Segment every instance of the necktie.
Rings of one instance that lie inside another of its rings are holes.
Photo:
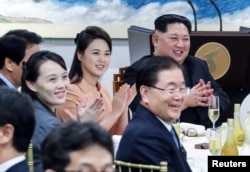
[[[170,132],[173,139],[178,149],[179,149],[179,146],[177,138],[174,131],[174,128],[172,127]]]

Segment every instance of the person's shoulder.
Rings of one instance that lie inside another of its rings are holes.
[[[26,161],[24,160],[15,164],[6,171],[7,172],[17,172],[15,171],[22,172],[29,172],[29,169]]]
[[[185,64],[189,63],[190,65],[190,63],[194,65],[204,65],[206,62],[198,57],[193,56],[189,55],[189,57],[188,55],[184,63],[187,63]]]
[[[69,95],[73,94],[73,95],[77,94],[75,95],[81,95],[82,91],[80,87],[81,87],[82,84],[83,86],[82,85],[83,90],[85,90],[84,87],[85,89],[84,82],[83,84],[80,80],[80,82],[74,83],[69,84],[67,91],[68,96]]]
[[[81,83],[79,82],[75,83],[72,83],[68,85],[68,89],[70,90],[79,89],[79,86],[77,86]]]
[[[152,57],[152,55],[146,55],[142,57],[136,61],[132,64],[130,65],[132,66],[136,66],[137,64],[141,64],[142,63],[146,60]]]

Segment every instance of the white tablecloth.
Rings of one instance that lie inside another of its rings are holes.
[[[206,143],[208,143],[208,138],[206,137],[189,137],[183,136],[185,137],[181,139],[181,141],[187,152],[187,159],[189,163],[191,168],[192,168],[193,172],[207,172],[208,170],[207,165],[208,159],[208,155],[210,154],[208,149],[195,149],[195,144]]]

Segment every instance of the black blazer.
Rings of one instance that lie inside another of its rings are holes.
[[[220,112],[221,116],[216,123],[216,126],[219,126],[227,117],[223,115],[230,110],[230,100],[228,96],[213,78],[209,71],[207,64],[205,61],[193,56],[188,56],[182,65],[183,69],[186,86],[191,88],[198,83],[200,79],[203,79],[206,84],[209,80],[211,82],[211,86],[214,90],[214,95],[220,96]],[[212,127],[212,123],[208,116],[208,111],[207,107],[195,107],[191,108],[188,108],[182,111],[180,118],[181,122],[187,122],[195,124],[204,125],[206,129]],[[143,57],[137,61],[127,68],[124,74],[124,81],[132,86],[136,81],[136,76],[139,69],[142,63],[153,56],[148,55]],[[130,105],[131,110],[134,112],[140,100],[137,95]]]
[[[184,151],[183,153],[183,148],[177,148],[171,135],[169,131],[155,115],[142,105],[138,105],[138,107],[132,119],[127,126],[120,141],[118,149],[116,155],[116,160],[120,160],[125,161],[136,163],[149,164],[159,165],[160,161],[167,161],[168,165],[168,172],[192,172],[186,160],[186,156]],[[179,147],[181,147],[180,143],[178,140]],[[176,134],[175,132],[176,137],[178,137]]]
[[[24,160],[20,162],[9,168],[6,172],[30,172],[29,168],[27,164],[26,160]]]

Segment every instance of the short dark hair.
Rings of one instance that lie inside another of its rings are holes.
[[[33,133],[35,126],[35,122],[34,111],[32,102],[31,98],[27,95],[19,92],[15,89],[9,88],[6,86],[0,86],[0,126],[5,126],[3,125],[9,124],[13,126],[14,127],[13,146],[18,152],[26,152],[30,143]]]
[[[112,156],[114,159],[114,151],[113,147],[112,136],[104,129],[98,124],[94,122],[84,122],[82,123],[74,121],[68,121],[70,122],[63,123],[53,129],[51,133],[46,137],[41,146],[41,152],[44,171],[46,169],[52,169],[56,171],[64,171],[65,167],[70,163],[70,159],[69,154],[70,152],[79,150],[87,148],[92,145],[96,144],[106,149]]]
[[[176,23],[180,23],[184,24],[187,28],[189,33],[191,33],[191,29],[192,27],[191,23],[189,19],[183,16],[175,14],[167,14],[160,16],[158,18],[157,17],[154,23],[155,27],[155,30],[157,30],[164,33],[165,32],[167,31],[167,25],[170,24]]]
[[[30,44],[41,44],[39,43],[43,42],[43,38],[41,36],[34,32],[24,29],[14,29],[16,30],[11,30],[4,34],[5,35],[15,35],[23,38],[27,40],[26,41]]]
[[[2,69],[4,65],[5,58],[7,58],[7,57],[13,61],[18,65],[19,65],[22,60],[23,60],[25,56],[25,52],[27,47],[27,42],[24,38],[14,35],[5,35],[0,38],[0,69]]]
[[[141,67],[140,67],[136,77],[136,88],[139,98],[140,99],[141,99],[140,88],[142,85],[149,86],[153,86],[158,82],[158,78],[157,76],[160,71],[164,70],[168,70],[176,68],[182,69],[181,65],[173,58],[169,56],[156,56],[152,55],[152,57],[150,57],[142,63]]]
[[[78,82],[82,79],[83,75],[82,69],[81,66],[81,61],[78,59],[77,54],[78,53],[84,53],[89,44],[93,42],[93,40],[97,39],[101,39],[107,42],[107,43],[111,53],[112,51],[112,41],[109,35],[105,30],[100,27],[94,26],[88,26],[86,29],[77,34],[76,39],[75,37],[76,48],[73,59],[71,67],[69,73],[69,77],[72,82],[73,79],[73,82]]]
[[[25,81],[27,81],[36,82],[36,81],[40,75],[40,66],[45,62],[50,60],[60,65],[63,69],[67,70],[67,68],[64,59],[58,54],[50,51],[44,50],[40,51],[39,51],[31,55],[31,56],[27,62],[24,62],[22,67],[23,69],[22,78],[21,91],[25,93],[26,93],[32,97],[32,99],[38,99],[36,93],[31,90],[30,90]]]

